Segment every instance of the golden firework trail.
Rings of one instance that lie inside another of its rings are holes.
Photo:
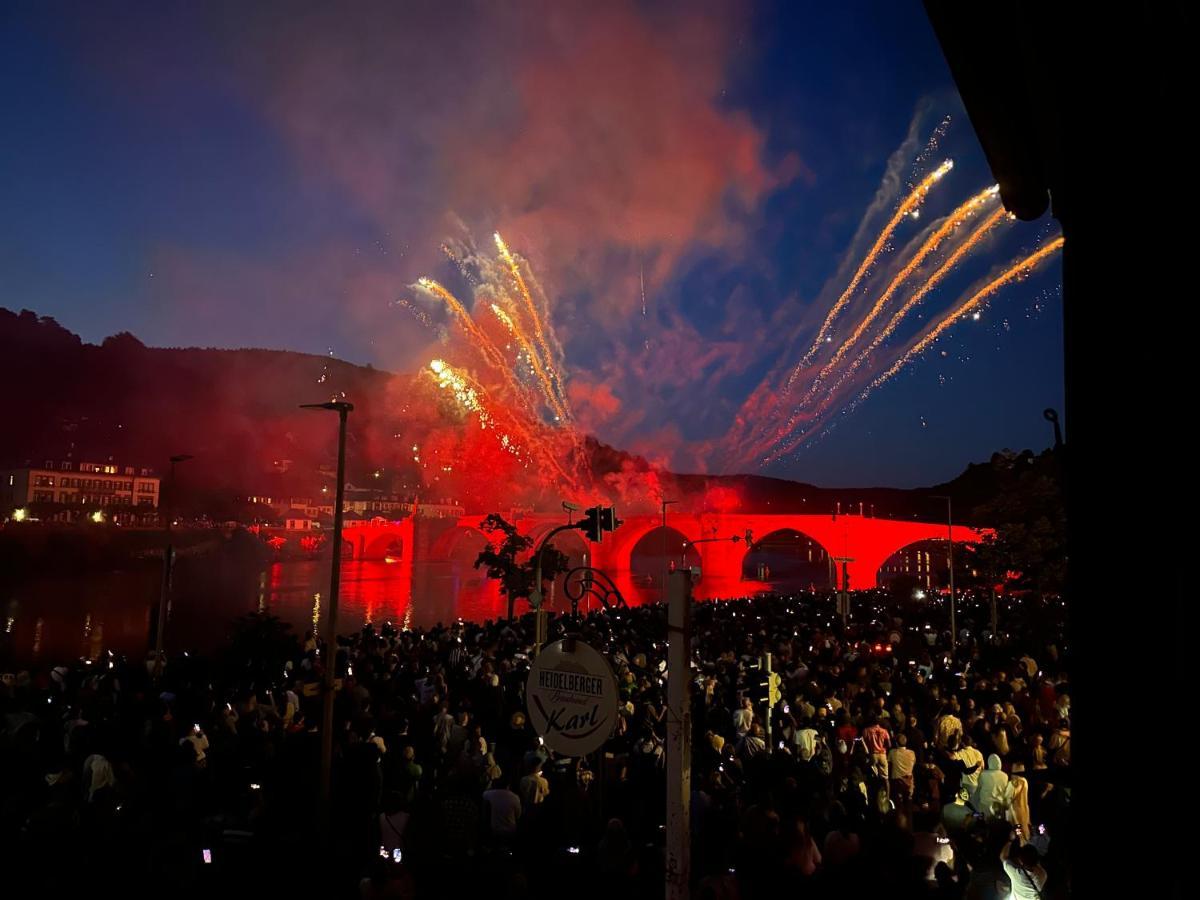
[[[792,386],[802,368],[809,364],[829,335],[833,322],[847,304],[866,273],[876,261],[901,221],[916,210],[926,198],[931,189],[953,168],[953,160],[948,159],[923,179],[904,200],[879,234],[875,242],[863,259],[848,285],[828,313],[811,346],[794,370],[788,382],[788,389]]]
[[[1038,265],[1063,246],[1064,238],[1059,236],[1052,239],[1030,255],[1016,263],[995,278],[950,312],[932,329],[871,383],[860,396],[860,401],[872,390],[879,387],[932,345],[940,336],[964,316],[970,313],[985,300],[1010,282],[1025,277]]]
[[[534,429],[541,427],[539,423],[530,424],[519,421],[511,411],[504,415],[504,406],[498,407],[490,401],[486,389],[467,373],[440,359],[433,359],[428,366],[439,387],[451,394],[460,409],[467,413],[474,413],[478,418],[481,428],[493,430],[503,450],[522,460],[537,462],[542,468],[554,471],[565,484],[574,486],[578,482],[563,467],[546,442],[534,434]]]
[[[998,186],[993,186],[967,201],[927,240],[910,263],[901,270],[852,337],[839,350],[832,361],[818,375],[808,393],[800,402],[777,437],[791,433],[797,422],[801,408],[813,399],[823,379],[829,375],[844,356],[844,352],[866,329],[895,290],[936,247],[973,212],[990,198],[998,195]],[[815,416],[824,412],[837,390],[894,331],[906,314],[924,298],[961,259],[967,255],[995,226],[1007,218],[1004,209],[997,209],[987,217],[981,223],[891,318],[885,327],[838,378],[827,394]],[[788,453],[798,444],[794,441],[779,452]],[[759,453],[765,450],[761,442],[757,446]]]
[[[919,288],[892,316],[882,330],[839,377],[812,415],[811,419],[819,419],[828,412],[838,391],[894,332],[906,315],[969,253],[1001,222],[1013,221],[1013,216],[1001,208],[991,212]],[[945,330],[953,320],[1020,275],[1024,273],[1062,245],[1061,241],[1056,247],[1048,245],[1005,271],[967,303],[972,305],[951,313],[948,319],[942,319]],[[862,402],[870,392],[897,372],[920,351],[914,346],[892,367],[896,369],[870,385],[858,398],[856,404]],[[798,434],[767,457],[767,461],[772,462],[790,453],[806,440],[804,434]]]
[[[542,354],[542,364],[552,388],[552,392],[562,400],[556,387],[557,381],[553,368],[553,356],[549,347],[541,320],[531,293],[518,264],[500,235],[497,231],[493,237],[499,253],[511,274],[516,286],[524,302],[537,342]]]
[[[942,279],[957,263],[973,249],[999,224],[1013,219],[1002,209],[997,209],[982,221],[972,233],[963,242],[890,319],[884,328],[859,355],[842,375],[832,391],[853,374],[878,347],[892,335],[902,320]]]
[[[418,280],[419,286],[441,298],[452,311],[487,363],[501,375],[510,391],[527,406],[531,405],[528,397],[508,365],[503,353],[479,326],[459,300],[449,291],[437,282],[427,277]]]
[[[433,323],[428,314],[406,298],[400,297],[393,303],[407,310],[425,327],[433,327]]]
[[[477,414],[482,428],[493,427],[496,423],[485,403],[486,393],[480,384],[464,372],[455,368],[441,359],[432,359],[428,366],[439,387],[451,394],[460,408],[465,412]]]
[[[528,336],[517,320],[496,303],[491,303],[491,309],[514,337],[528,358],[536,380],[546,401],[559,423],[566,423],[569,419],[568,412],[560,400],[537,352]]]
[[[495,303],[491,303],[490,307],[493,312],[510,333],[516,336],[516,327],[511,317],[499,306]]]
[[[842,344],[814,379],[808,391],[795,407],[784,426],[776,432],[775,441],[793,431],[800,416],[800,411],[813,400],[825,380],[873,323],[896,291],[937,248],[975,212],[998,195],[998,185],[993,185],[969,199],[953,211],[943,224],[934,231],[892,280],[846,341]],[[922,294],[927,293],[934,283],[977,242],[978,238],[973,235],[962,250],[930,280]],[[862,361],[861,355],[849,371],[838,379],[839,386]],[[777,453],[788,453],[803,438],[798,438]],[[764,441],[758,441],[757,452],[765,452]],[[826,402],[832,397],[836,390],[837,384],[829,391]],[[899,322],[895,316],[892,322]]]
[[[476,345],[485,358],[494,365],[501,368],[505,367],[503,356],[488,337],[479,327],[462,303],[449,291],[439,283],[429,277],[423,277],[418,280],[418,285],[441,299],[447,305],[458,320],[463,329],[474,341]]]
[[[893,279],[846,341],[842,344],[814,380],[806,397],[799,404],[805,405],[816,393],[824,379],[831,373],[855,344],[870,327],[896,291],[937,248],[972,215],[988,202],[996,197],[999,191],[998,185],[993,185],[968,200],[955,209],[943,224],[935,230]]]

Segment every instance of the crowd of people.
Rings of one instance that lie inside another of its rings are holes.
[[[327,885],[335,896],[662,896],[665,868],[666,614],[661,604],[553,619],[551,640],[572,632],[609,657],[622,704],[616,729],[601,751],[582,759],[548,753],[525,716],[525,684],[533,648],[533,621],[446,624],[424,631],[371,626],[338,640],[331,811],[319,803],[321,696],[317,684],[332,655],[316,638],[269,642],[234,667],[179,653],[163,668],[114,656],[5,674],[0,689],[0,839],[9,880],[47,896],[109,884],[166,896],[209,896],[216,890],[289,892]],[[860,593],[847,629],[825,595],[775,595],[697,604],[693,614],[691,825],[692,896],[719,898],[811,897],[1050,898],[1070,895],[1070,665],[1057,604],[1031,601],[1005,608],[1002,633],[988,634],[986,609],[964,603],[953,648],[938,606],[894,603],[881,593]],[[782,701],[767,709],[761,664],[765,652],[782,678]]]

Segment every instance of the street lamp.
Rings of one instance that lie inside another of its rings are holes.
[[[945,500],[947,504],[948,546],[950,606],[951,652],[953,654],[956,648],[957,636],[956,621],[954,573],[952,509],[952,501],[950,495],[931,495],[931,499]]]
[[[1059,450],[1063,445],[1063,440],[1061,428],[1057,411],[1052,408],[1046,408],[1043,413],[1043,417],[1052,424],[1054,433],[1054,449]]]
[[[330,826],[331,794],[332,741],[336,658],[336,637],[341,556],[345,470],[345,452],[347,416],[354,409],[353,404],[343,401],[329,401],[324,403],[300,405],[304,409],[318,409],[338,412],[339,419],[337,477],[334,516],[333,550],[328,614],[326,618],[324,641],[326,655],[323,682],[323,706],[320,798],[323,828]]]
[[[191,460],[194,456],[187,454],[177,454],[169,457],[169,471],[165,490],[160,496],[166,519],[164,559],[156,633],[155,650],[155,674],[161,674],[163,663],[165,627],[168,611],[174,551],[171,542],[171,533],[173,513],[171,506],[174,500],[175,478],[175,467],[179,463]]]

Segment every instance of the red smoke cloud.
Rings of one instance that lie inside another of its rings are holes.
[[[586,292],[589,302],[576,312],[600,326],[632,311],[638,295],[610,287],[644,265],[648,290],[662,283],[685,252],[696,245],[734,250],[744,241],[746,224],[763,197],[802,168],[793,157],[771,167],[763,159],[764,134],[743,114],[721,107],[722,84],[744,14],[732,4],[651,8],[626,0],[599,4],[530,3],[474,6],[469,14],[441,7],[381,6],[370,15],[351,17],[330,9],[280,21],[275,15],[230,39],[244,44],[243,65],[254,95],[291,146],[304,174],[323,190],[332,178],[361,210],[403,243],[415,277],[422,264],[434,262],[451,213],[482,235],[499,228],[513,247],[531,256],[553,295]]]
[[[620,412],[622,403],[614,394],[609,384],[601,382],[595,383],[577,376],[568,384],[568,394],[571,405],[578,418],[580,424],[585,430],[592,431],[610,420]]]
[[[440,272],[440,243],[462,224],[483,243],[494,229],[531,262],[552,301],[552,321],[568,348],[567,381],[582,424],[605,438],[670,452],[676,462],[691,449],[678,430],[658,431],[664,416],[694,417],[677,395],[693,383],[712,414],[725,380],[742,373],[763,347],[755,335],[772,333],[744,314],[715,341],[706,340],[663,286],[696,251],[743,259],[764,198],[804,171],[797,158],[768,161],[763,131],[724,99],[727,69],[748,28],[746,11],[736,3],[648,4],[627,0],[588,4],[531,1],[518,4],[360,4],[352,15],[332,6],[252,5],[207,21],[222,47],[222,84],[278,134],[297,179],[297,207],[313,218],[310,246],[264,260],[260,249],[247,247],[245,259],[217,257],[202,248],[175,248],[170,273],[180,295],[202,300],[216,324],[226,315],[271,322],[253,342],[278,346],[295,341],[269,338],[275,325],[324,334],[338,354],[360,333],[379,365],[408,372],[427,362],[438,335],[390,304],[420,275]],[[640,316],[643,284],[651,314]]]

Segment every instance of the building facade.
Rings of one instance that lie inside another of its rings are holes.
[[[151,469],[105,462],[62,460],[47,460],[43,465],[13,468],[0,471],[0,500],[7,513],[38,506],[47,511],[75,511],[93,513],[122,508],[149,511],[158,509],[160,498],[160,479]]]

